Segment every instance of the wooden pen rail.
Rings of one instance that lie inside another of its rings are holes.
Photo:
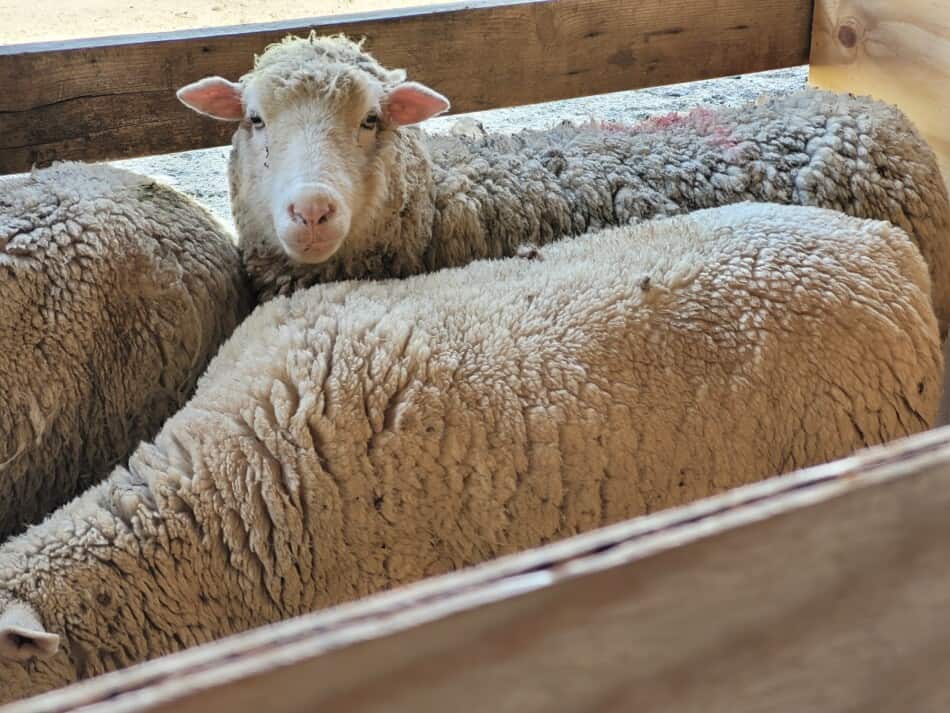
[[[950,427],[862,453],[858,456],[768,481],[390,592],[203,646],[7,707],[1,713],[207,713],[312,713],[527,713],[557,711],[723,712],[781,711],[945,713],[950,707],[950,567]]]
[[[102,160],[204,148],[228,143],[233,127],[200,117],[182,106],[175,97],[177,87],[206,75],[217,74],[235,79],[249,69],[254,55],[289,33],[336,32],[367,37],[367,46],[385,65],[404,67],[415,77],[449,96],[457,113],[618,91],[804,64],[808,59],[812,0],[544,0],[533,2],[471,2],[351,16],[128,37],[0,47],[0,174],[24,171],[57,159]]]

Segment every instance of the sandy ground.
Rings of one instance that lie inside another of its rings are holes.
[[[434,4],[431,0],[0,0],[0,44],[13,44],[126,34],[148,33],[252,23],[280,21],[359,12]]]

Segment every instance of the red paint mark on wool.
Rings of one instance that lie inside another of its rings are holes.
[[[672,112],[668,114],[652,117],[645,120],[638,125],[641,129],[652,130],[659,130],[666,129],[673,126],[684,124],[688,118],[675,112]]]
[[[738,145],[732,134],[732,126],[720,123],[720,116],[716,111],[706,107],[697,107],[684,114],[674,112],[648,118],[630,125],[608,121],[593,121],[589,124],[595,129],[609,133],[653,133],[681,126],[691,128],[701,135],[705,136],[711,145],[724,149],[734,149]]]
[[[611,133],[624,133],[630,131],[630,127],[619,123],[613,122],[606,121],[602,122],[595,123],[595,128]]]
[[[642,133],[660,130],[685,122],[687,118],[674,112],[664,115],[649,118],[630,125],[609,121],[592,121],[591,124],[595,129],[612,133]]]
[[[730,130],[725,127],[717,126],[709,135],[709,142],[715,146],[726,149],[730,149],[734,148],[738,145],[732,135]]]
[[[707,107],[697,107],[685,114],[670,114],[652,118],[644,122],[651,130],[667,129],[677,126],[686,126],[707,137],[709,143],[717,147],[725,149],[735,148],[737,144],[732,135],[733,126],[723,124],[719,113]]]
[[[653,132],[668,129],[672,127],[690,125],[704,133],[710,133],[717,124],[718,113],[700,106],[686,114],[682,114],[674,112],[651,117],[629,125],[608,121],[597,121],[591,122],[595,128],[610,132],[625,132],[629,133],[644,132]]]

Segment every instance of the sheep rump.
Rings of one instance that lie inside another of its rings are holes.
[[[296,293],[258,307],[214,357],[192,400],[108,479],[0,549],[0,700],[14,699],[196,644],[700,497],[771,475],[845,456],[856,449],[925,430],[936,415],[942,361],[926,266],[906,234],[885,222],[861,221],[821,209],[743,204],[604,232],[544,247],[542,260],[488,261],[403,281],[338,283]],[[33,622],[19,637],[64,636],[58,652],[34,658],[14,648],[3,661],[4,620]]]
[[[3,345],[0,378],[0,540],[43,517],[105,475],[142,440],[153,437],[162,423],[184,403],[214,352],[250,309],[250,293],[237,250],[227,233],[210,214],[187,197],[156,181],[108,166],[62,163],[25,175],[0,180],[0,341]]]

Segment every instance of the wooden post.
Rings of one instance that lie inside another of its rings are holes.
[[[810,79],[813,84],[830,89],[870,95],[897,105],[913,119],[938,154],[946,177],[950,179],[950,4],[944,0],[816,0],[812,41]]]

